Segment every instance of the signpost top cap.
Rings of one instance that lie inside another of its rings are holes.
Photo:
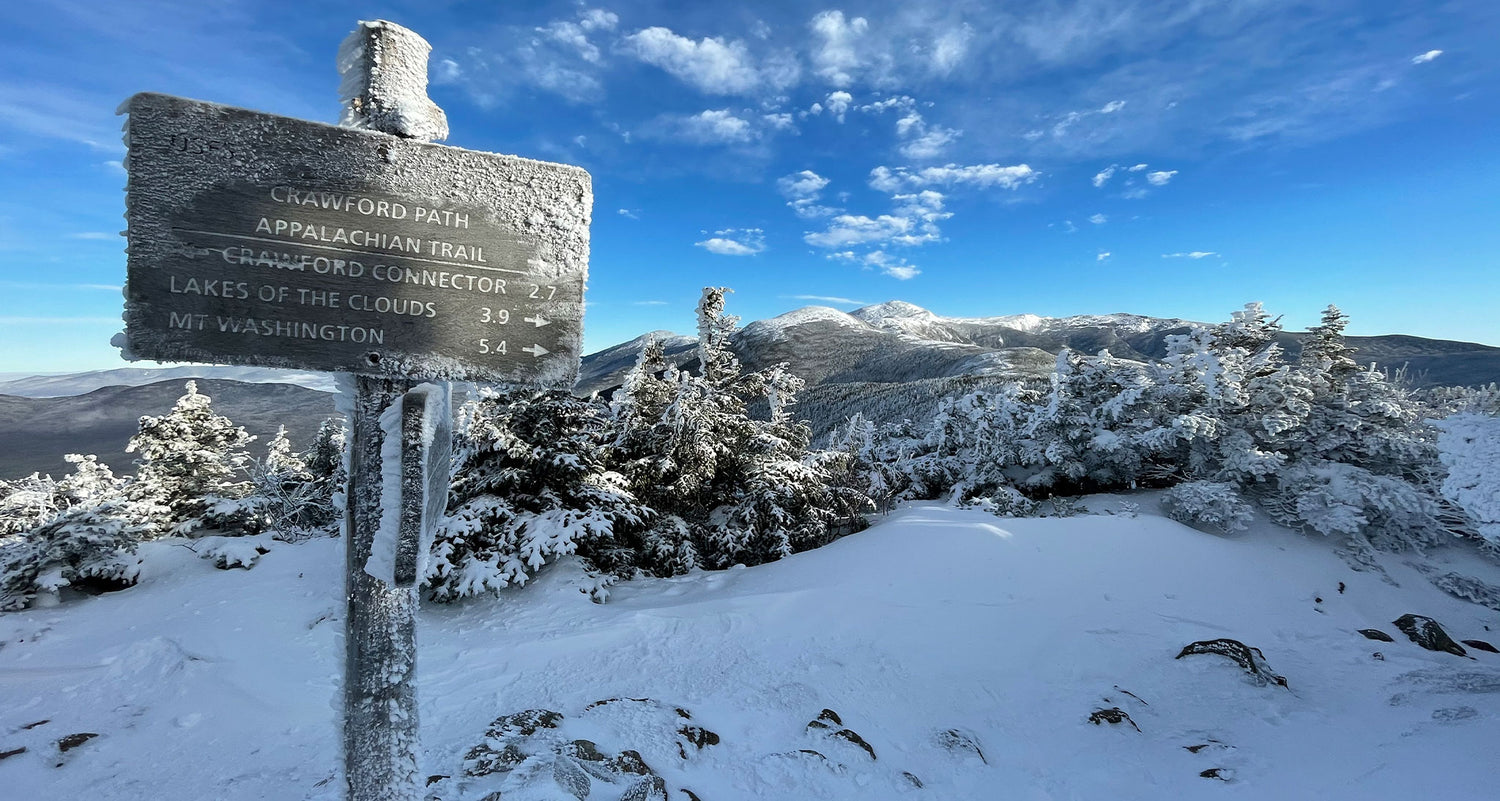
[[[363,21],[341,44],[338,55],[338,66],[341,76],[340,97],[345,109],[342,124],[350,127],[365,128],[413,139],[435,141],[446,139],[449,131],[445,113],[427,96],[429,43],[414,31],[388,21]]]

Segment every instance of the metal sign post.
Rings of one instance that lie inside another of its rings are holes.
[[[592,204],[591,177],[575,167],[429,144],[447,135],[446,118],[426,95],[428,44],[411,30],[381,21],[361,23],[339,50],[345,125],[332,126],[157,94],[139,94],[126,101],[128,268],[124,333],[115,340],[125,358],[272,366],[353,373],[348,498],[345,518],[347,599],[343,738],[347,792],[350,801],[405,801],[418,797],[415,616],[427,542],[446,505],[451,421],[447,380],[471,380],[571,387],[578,371]]]

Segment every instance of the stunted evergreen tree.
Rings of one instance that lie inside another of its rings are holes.
[[[0,538],[0,610],[21,608],[40,598],[54,600],[65,586],[90,592],[118,589],[134,584],[139,570],[134,554],[137,540],[151,532],[150,520],[165,509],[127,499],[124,493],[125,483],[93,455],[68,454],[63,458],[74,466],[74,472],[55,482],[49,478],[25,481],[22,491],[0,494],[0,509],[28,507],[29,524]],[[44,489],[49,494],[45,501],[37,496]]]
[[[576,398],[565,392],[519,389],[503,393],[488,389],[460,410],[456,434],[455,467],[447,516],[437,528],[424,583],[432,600],[450,601],[525,583],[546,564],[562,556],[578,554],[599,574],[594,596],[601,601],[614,576],[631,576],[638,567],[639,535],[652,516],[630,493],[622,476],[606,468],[603,451],[610,438],[608,411],[599,403]]]
[[[160,534],[189,535],[207,529],[216,529],[224,533],[254,533],[264,526],[263,518],[255,503],[242,503],[252,488],[245,471],[251,459],[246,447],[254,438],[227,418],[213,412],[210,397],[199,393],[194,380],[186,383],[186,392],[166,415],[141,417],[139,431],[126,447],[127,452],[138,453],[136,477],[129,487],[132,499],[165,506],[167,513],[155,523]]]
[[[758,564],[827,542],[839,521],[853,520],[868,507],[868,499],[846,487],[831,487],[828,471],[807,453],[809,430],[789,413],[803,382],[780,366],[746,374],[729,346],[738,319],[724,313],[724,288],[706,287],[697,309],[699,375],[685,374],[661,365],[660,352],[648,346],[615,402],[616,417],[622,425],[613,456],[638,498],[662,515],[652,528],[659,550],[674,554],[672,563],[681,569],[690,555],[703,567],[720,568],[737,563]],[[753,419],[748,411],[752,403],[766,405],[769,420]],[[687,534],[691,551],[677,539]]]

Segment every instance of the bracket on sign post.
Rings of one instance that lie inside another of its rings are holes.
[[[350,374],[340,390],[348,401],[348,499],[344,521],[346,596],[343,746],[348,801],[414,801],[418,796],[415,612],[432,529],[446,508],[451,442],[450,380],[571,388],[578,374],[593,197],[590,176],[581,168],[431,144],[447,134],[446,116],[426,95],[429,44],[414,32],[388,22],[361,22],[338,52],[344,126],[333,126],[147,92],[126,100],[128,270],[123,333],[114,340],[125,359],[280,367]]]
[[[436,523],[444,512],[448,492],[452,437],[449,391],[446,385],[425,384],[408,391],[401,399],[401,494],[392,579],[397,588],[409,588],[416,585],[426,567]]]

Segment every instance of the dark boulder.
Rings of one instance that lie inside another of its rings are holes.
[[[1357,632],[1371,640],[1386,642],[1394,642],[1394,638],[1380,630],[1371,628],[1372,629],[1361,629]]]
[[[1175,659],[1180,659],[1186,656],[1201,654],[1214,654],[1224,656],[1236,662],[1260,684],[1272,683],[1284,687],[1288,687],[1287,680],[1270,669],[1262,652],[1257,648],[1248,646],[1234,639],[1222,638],[1214,640],[1194,642],[1183,648]]]
[[[1106,722],[1112,724],[1128,723],[1139,732],[1142,731],[1139,727],[1127,713],[1117,707],[1105,709],[1098,709],[1090,714],[1088,721],[1095,725],[1101,725]]]
[[[1407,613],[1392,623],[1415,643],[1428,650],[1445,652],[1460,656],[1466,656],[1466,650],[1451,638],[1436,621],[1428,617]]]
[[[1495,646],[1483,640],[1471,639],[1466,639],[1461,642],[1477,650],[1493,653],[1500,653]]]

